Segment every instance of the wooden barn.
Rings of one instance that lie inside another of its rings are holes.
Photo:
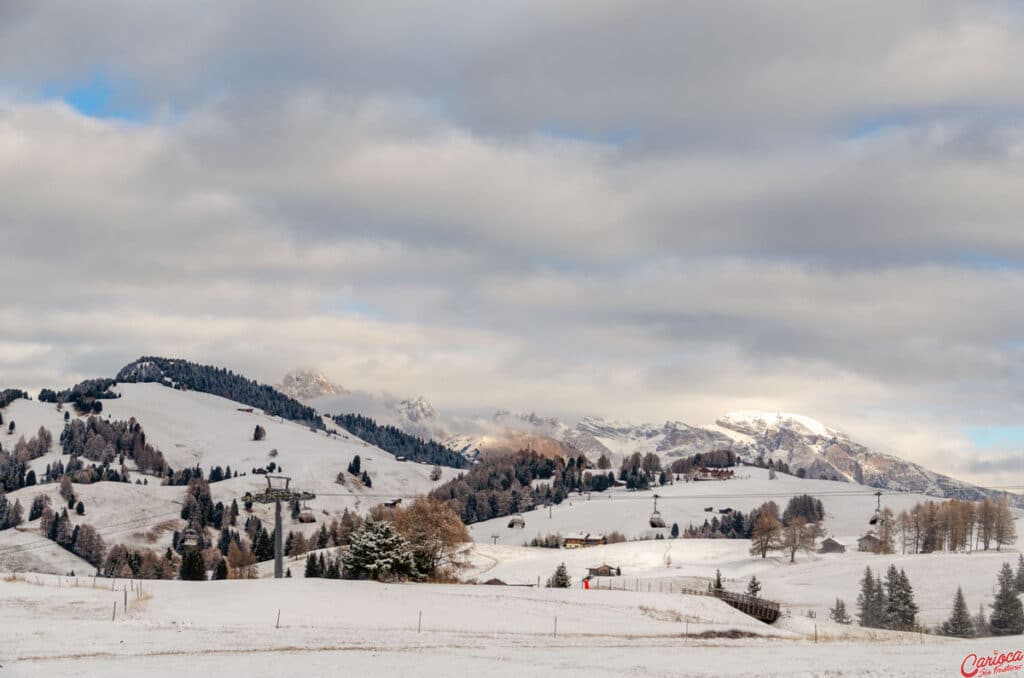
[[[869,533],[858,539],[858,550],[862,552],[869,552],[878,553],[881,549],[881,540],[872,533]]]
[[[822,541],[820,548],[818,549],[818,553],[845,553],[846,547],[832,538],[828,537]]]

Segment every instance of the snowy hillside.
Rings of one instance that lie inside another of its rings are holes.
[[[349,508],[363,512],[387,499],[421,495],[437,484],[429,479],[431,465],[397,461],[394,456],[368,444],[328,421],[323,431],[268,415],[223,398],[197,392],[176,390],[154,383],[129,383],[114,387],[120,398],[105,400],[104,418],[121,419],[135,418],[142,426],[149,443],[160,449],[173,469],[199,465],[208,472],[213,466],[230,467],[241,476],[211,484],[212,499],[229,504],[249,491],[257,492],[266,487],[265,477],[251,474],[252,469],[274,462],[292,479],[292,487],[316,492],[317,498],[308,502],[309,508],[323,519]],[[183,488],[162,486],[156,478],[146,478],[148,485],[109,482],[75,485],[75,491],[86,507],[86,516],[71,515],[72,522],[93,524],[108,543],[122,542],[152,547],[168,546],[173,530],[181,528],[180,513]],[[89,565],[38,536],[36,521],[16,529],[0,531],[0,564],[47,571],[86,571]],[[39,476],[47,465],[62,458],[58,441],[65,421],[55,405],[21,399],[4,409],[4,421],[16,421],[16,434],[3,442],[6,448],[22,432],[29,438],[41,425],[51,431],[55,442],[49,454],[29,462]],[[56,483],[20,489],[7,495],[11,503],[18,499],[26,509],[37,494],[47,493],[56,507],[62,504]],[[342,485],[335,480],[357,453],[373,484],[369,489],[348,473]],[[267,504],[256,504],[253,512],[265,521],[272,521],[272,507]],[[313,532],[320,524],[298,525],[286,517],[286,528]],[[267,431],[264,440],[253,441],[253,433],[257,424]],[[455,476],[455,469],[444,468],[439,483]],[[132,481],[146,476],[132,473]]]

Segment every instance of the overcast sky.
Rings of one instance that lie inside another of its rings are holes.
[[[444,3],[65,2],[6,0],[0,14],[0,385],[39,388],[109,374],[143,353],[221,364],[271,383],[293,366],[314,366],[348,388],[424,395],[442,410],[465,412],[505,407],[565,416],[593,414],[639,421],[705,423],[740,407],[800,412],[935,469],[993,484],[1024,484],[1024,405],[1024,14],[1014,1],[704,2],[501,1]]]

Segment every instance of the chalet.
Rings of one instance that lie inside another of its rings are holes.
[[[592,546],[603,545],[608,543],[604,535],[593,535],[584,532],[568,534],[564,539],[563,544],[564,548],[579,548]]]
[[[697,481],[719,481],[732,479],[734,476],[734,470],[725,468],[714,468],[702,467],[693,474],[693,479]]]
[[[611,566],[607,564],[603,564],[597,567],[588,567],[588,577],[606,577],[619,576],[621,571],[620,568]]]
[[[862,552],[869,552],[878,553],[881,549],[881,541],[878,537],[871,533],[869,533],[858,539],[858,550]]]
[[[832,538],[828,537],[822,541],[820,548],[818,549],[818,553],[843,553],[846,551],[846,547]]]

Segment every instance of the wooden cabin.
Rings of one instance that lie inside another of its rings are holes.
[[[822,541],[820,548],[818,549],[818,553],[845,553],[846,547],[832,538],[828,537]]]
[[[858,550],[862,552],[869,552],[876,553],[880,552],[882,543],[880,539],[872,533],[869,533],[858,539]]]
[[[597,567],[588,567],[588,577],[607,577],[618,576],[621,571],[618,567],[614,567],[607,564],[603,564]]]

